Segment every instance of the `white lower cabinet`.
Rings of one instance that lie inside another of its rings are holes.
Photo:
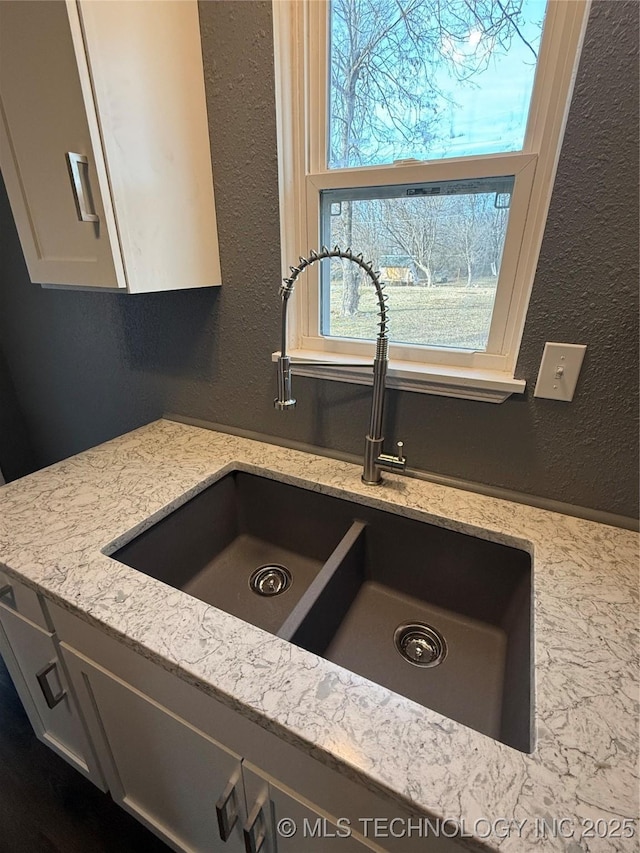
[[[0,651],[37,737],[99,787],[105,789],[99,769],[88,742],[82,722],[78,714],[59,661],[53,635],[19,613],[5,603],[0,602]]]
[[[37,736],[80,771],[175,850],[184,853],[424,853],[456,853],[460,849],[453,841],[385,832],[394,821],[396,830],[415,818],[395,801],[370,791],[322,763],[233,708],[51,602],[46,601],[46,613],[36,592],[0,573],[0,649]],[[380,821],[381,831],[372,831],[372,819]]]
[[[398,803],[372,792],[330,768],[233,708],[55,605],[47,606],[59,640],[59,648],[112,797],[175,850],[187,853],[329,853],[449,853],[460,849],[448,839],[379,835],[363,830],[363,819],[407,821],[411,816]]]
[[[246,817],[241,777],[241,758],[146,695],[79,655],[67,649],[65,656],[73,681],[78,683],[79,702],[88,709],[87,718],[111,794],[115,800],[178,851],[243,851],[242,826]]]
[[[77,689],[111,794],[115,800],[177,851],[203,851],[231,853],[324,853],[334,849],[346,853],[363,853],[380,850],[359,840],[308,804],[204,732],[147,695],[72,649],[64,647],[66,664]]]

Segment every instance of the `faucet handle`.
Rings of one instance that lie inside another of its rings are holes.
[[[397,455],[395,455],[384,453],[379,454],[375,460],[376,465],[382,468],[393,471],[404,471],[406,466],[406,459],[403,453],[404,442],[398,441],[396,445],[397,449]]]

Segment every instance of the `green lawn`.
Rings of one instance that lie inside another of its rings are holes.
[[[387,286],[390,334],[391,340],[412,343],[472,349],[485,349],[495,295],[495,279],[483,279],[469,287],[459,284],[441,284],[430,288],[419,286]],[[332,336],[373,339],[377,330],[378,308],[373,287],[369,285],[361,286],[358,316],[343,318],[340,314],[342,298],[342,284],[334,284],[331,289],[331,328],[323,332]]]

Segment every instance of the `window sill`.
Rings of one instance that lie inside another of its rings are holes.
[[[387,373],[387,388],[493,403],[502,403],[513,394],[523,394],[526,387],[526,381],[514,379],[507,373],[471,368],[430,366],[404,361],[390,360]],[[303,350],[290,350],[291,366],[294,375],[366,385],[372,385],[371,360],[357,357],[349,358],[349,364],[345,364],[345,356]],[[272,361],[276,360],[280,353],[272,353]],[[295,363],[304,360],[304,365]],[[357,366],[361,361],[363,367]]]

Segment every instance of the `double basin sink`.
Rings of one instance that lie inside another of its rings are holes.
[[[367,678],[444,715],[523,752],[532,751],[532,647],[531,556],[525,551],[245,472],[234,470],[111,554],[112,558]]]

